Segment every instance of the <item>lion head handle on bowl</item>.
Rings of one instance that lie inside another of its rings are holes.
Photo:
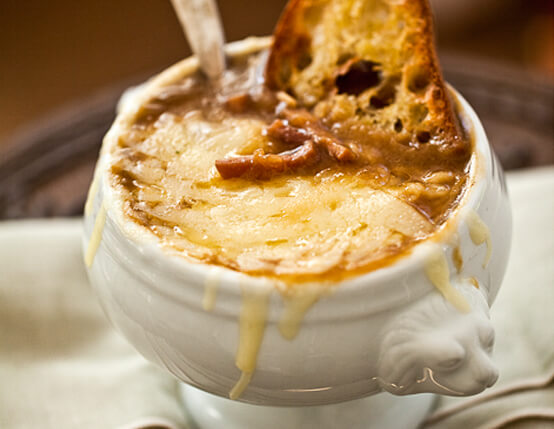
[[[472,310],[468,313],[462,313],[448,303],[440,293],[432,292],[410,306],[391,321],[384,329],[379,355],[377,380],[382,389],[394,394],[401,395],[429,392],[457,396],[476,394],[493,385],[498,377],[498,372],[491,360],[490,356],[494,342],[494,331],[490,321],[487,302],[481,292],[472,286],[460,285],[459,289],[469,302]]]

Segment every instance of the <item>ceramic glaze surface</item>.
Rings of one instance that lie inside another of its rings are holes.
[[[132,117],[133,111],[156,88],[193,72],[197,66],[196,59],[188,59],[170,68],[130,96],[104,141],[85,217],[84,249],[88,257],[90,279],[108,316],[114,324],[141,353],[185,382],[213,394],[260,405],[321,405],[361,398],[384,390],[399,395],[427,392],[455,395],[476,394],[494,383],[498,374],[489,356],[494,340],[494,333],[487,312],[498,291],[506,265],[510,240],[511,219],[503,178],[478,118],[469,105],[452,89],[452,95],[459,105],[461,119],[474,136],[475,154],[470,175],[472,183],[456,211],[440,231],[393,265],[332,285],[307,285],[286,296],[268,279],[250,277],[221,267],[190,263],[161,249],[152,234],[123,216],[119,196],[106,180],[111,147],[115,142],[119,131]],[[268,39],[247,39],[230,45],[227,53],[253,52],[267,46]],[[101,215],[102,228],[97,226]]]

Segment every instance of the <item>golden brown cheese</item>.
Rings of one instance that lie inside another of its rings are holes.
[[[242,272],[296,281],[334,279],[385,265],[434,232],[453,208],[463,189],[471,152],[469,144],[455,157],[430,145],[413,147],[392,141],[368,128],[350,127],[347,119],[331,125],[310,118],[311,112],[298,108],[286,96],[269,92],[261,86],[258,73],[264,57],[258,54],[245,59],[238,59],[224,78],[220,88],[211,88],[199,73],[163,89],[141,108],[131,128],[120,138],[111,170],[113,184],[123,192],[126,215],[151,231],[165,247],[192,261],[218,265]],[[263,155],[268,174],[257,173],[222,175],[217,163],[233,160],[238,165]],[[291,151],[305,150],[308,144],[312,145],[304,155],[317,150],[316,161],[271,167]]]

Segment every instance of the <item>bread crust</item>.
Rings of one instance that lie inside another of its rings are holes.
[[[355,112],[360,117],[358,121],[351,116],[350,122],[364,122],[408,144],[432,143],[450,147],[460,145],[465,138],[444,83],[435,48],[432,12],[427,0],[290,0],[275,29],[274,38],[266,68],[266,82],[270,89],[286,91],[328,122],[339,122],[346,117],[331,113],[341,109]],[[374,72],[380,74],[380,84],[358,93],[337,89],[337,76],[348,76],[349,61],[361,64],[356,76],[369,81],[372,77],[368,68],[374,67]],[[368,24],[360,29],[360,22]],[[341,62],[343,57],[348,58],[347,62]]]

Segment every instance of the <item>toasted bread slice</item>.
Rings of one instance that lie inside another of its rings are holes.
[[[430,143],[455,149],[464,138],[443,80],[435,51],[431,11],[427,0],[290,0],[276,27],[273,44],[266,68],[266,82],[271,89],[286,91],[297,99],[300,104],[311,109],[325,123],[347,122],[351,126],[364,125],[367,129],[393,135],[396,141],[413,146]]]

